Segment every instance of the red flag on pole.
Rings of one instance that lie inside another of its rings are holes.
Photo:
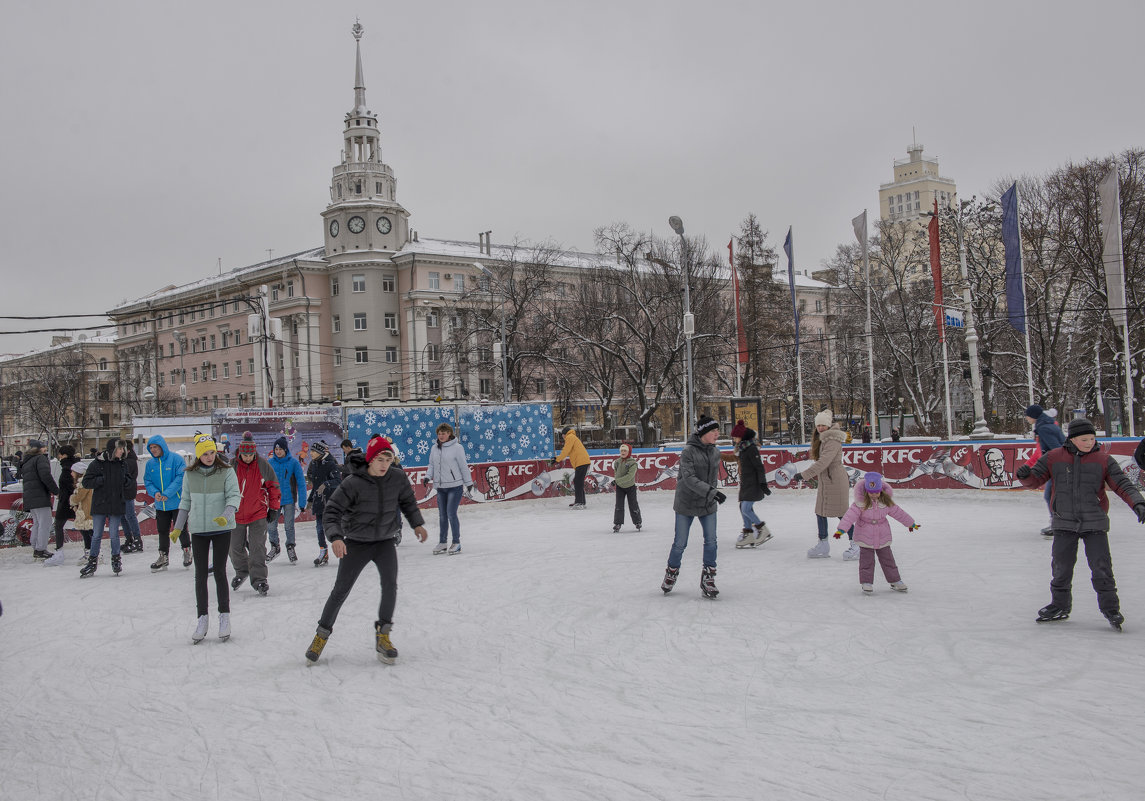
[[[944,309],[941,266],[940,260],[938,206],[937,196],[934,201],[934,211],[928,225],[928,229],[930,253],[930,263],[934,288],[933,312],[941,340],[945,339]]]
[[[738,363],[743,364],[748,364],[748,355],[745,331],[740,313],[740,290],[737,270],[734,263],[733,252],[734,237],[728,243],[729,257],[729,263],[733,278],[735,309],[737,332]]]

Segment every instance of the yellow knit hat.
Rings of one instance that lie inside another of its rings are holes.
[[[196,459],[200,458],[206,453],[216,451],[217,447],[213,438],[208,434],[201,434],[195,438],[195,453]]]

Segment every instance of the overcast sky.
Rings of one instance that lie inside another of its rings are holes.
[[[1145,145],[1139,34],[1145,22],[1143,2],[784,2],[579,0],[576,4],[518,0],[391,2],[170,2],[6,0],[0,12],[0,256],[3,272],[0,315],[98,312],[157,289],[248,264],[323,244],[320,213],[327,203],[331,169],[340,160],[342,119],[353,101],[354,49],[350,28],[360,15],[368,106],[380,116],[384,160],[395,170],[399,198],[423,238],[471,239],[491,228],[495,244],[522,238],[590,250],[595,228],[618,221],[667,237],[669,215],[681,215],[688,231],[721,248],[748,213],[755,212],[776,246],[794,225],[796,268],[815,269],[852,235],[850,219],[865,208],[877,217],[879,188],[912,141],[912,131],[964,197],[987,192],[993,182]],[[50,334],[0,336],[0,353],[47,345]],[[0,319],[0,332],[45,326]]]

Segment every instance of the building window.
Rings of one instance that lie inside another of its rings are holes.
[[[544,379],[539,378],[535,380],[535,389],[537,395],[542,396],[545,394],[545,383]]]
[[[465,279],[464,275],[460,274],[454,274],[454,290],[458,292],[465,292]]]
[[[429,289],[436,290],[440,288],[440,273],[436,272],[428,272],[428,285]]]
[[[254,359],[249,357],[248,362],[248,373],[254,376],[255,372]]]
[[[815,302],[815,310],[818,314],[822,312],[822,301],[817,299]]]
[[[236,360],[235,365],[235,373],[236,377],[241,377],[243,373],[242,368],[242,364],[241,360]]]
[[[357,382],[356,386],[357,394],[357,398],[362,399],[366,399],[370,397],[369,388],[369,382]]]
[[[439,347],[437,344],[431,343],[426,346],[427,361],[432,362],[437,362],[439,358]]]
[[[336,277],[331,278],[330,284],[331,290],[331,296],[338,296],[340,291],[339,283],[339,279]]]
[[[296,351],[295,351],[292,359],[293,363],[293,367],[297,369],[300,367],[300,354]]]
[[[278,369],[281,370],[285,369],[285,362],[283,354],[280,353],[278,356]]]
[[[356,274],[352,276],[352,291],[355,293],[361,293],[366,291],[366,283],[364,274]]]
[[[354,327],[354,331],[363,331],[367,330],[367,317],[366,313],[354,313],[353,317]]]
[[[430,394],[436,396],[440,393],[440,379],[429,379],[428,384],[428,389]]]
[[[388,363],[398,363],[398,352],[396,347],[392,346],[387,346],[385,349],[385,361]]]
[[[172,358],[174,357],[175,353],[174,354],[175,347],[174,343],[169,343],[169,350],[168,355],[171,359]]]
[[[341,383],[335,383],[335,398],[338,400],[342,400],[343,396],[343,387]]]
[[[192,383],[198,383],[198,368],[193,366],[192,371]]]
[[[158,385],[160,388],[164,386],[164,376],[161,372],[157,374],[158,381]]]
[[[396,280],[394,276],[383,276],[382,281],[382,288],[383,292],[392,292],[396,291]]]
[[[241,344],[241,331],[237,329],[234,333],[234,344],[237,345]]]
[[[397,330],[397,317],[396,313],[384,313],[384,324],[387,329],[396,332]]]
[[[101,371],[106,371],[108,368],[108,362],[106,358],[101,358],[98,363],[98,369]]]
[[[276,284],[271,287],[271,301],[279,301],[279,292],[278,285]]]
[[[430,328],[437,328],[439,325],[439,313],[437,309],[428,310],[426,317],[426,325]]]
[[[479,394],[484,395],[489,395],[492,391],[492,380],[488,378],[479,378]]]
[[[207,306],[208,309],[210,319],[215,317],[215,309],[214,304],[211,304]]]
[[[97,391],[97,399],[103,401],[110,401],[110,385],[106,384],[99,384]]]
[[[391,381],[387,383],[387,398],[392,399],[399,399],[399,383],[396,381]]]
[[[217,395],[213,395],[211,401],[211,408],[217,408],[219,404],[218,403],[218,397]]]
[[[217,365],[211,364],[211,380],[217,380]]]
[[[375,182],[375,195],[382,195],[382,182]]]
[[[224,395],[224,406],[228,408],[230,407],[230,397],[229,393]]]
[[[333,354],[334,352],[334,366],[341,366],[342,362],[342,353],[340,348],[335,348]]]
[[[210,350],[216,350],[216,336],[212,334],[209,339],[210,339]]]
[[[229,363],[223,363],[223,378],[227,380],[230,376],[230,368]]]
[[[336,334],[341,332],[341,328],[340,315],[332,315],[332,332]]]
[[[289,298],[294,298],[294,282],[291,280],[286,282],[287,296]]]
[[[361,364],[368,363],[369,359],[368,352],[368,348],[359,346],[355,348],[355,363]]]

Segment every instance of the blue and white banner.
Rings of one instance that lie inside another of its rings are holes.
[[[458,408],[458,437],[464,447],[469,462],[489,462],[552,459],[555,455],[551,404],[542,403],[530,404],[484,405],[462,406]]]
[[[1017,186],[1016,182],[1001,196],[1002,216],[1002,236],[1005,254],[1005,291],[1007,303],[1008,321],[1018,331],[1024,333],[1026,329],[1023,267],[1022,262]]]
[[[380,434],[391,440],[396,450],[396,455],[403,468],[424,467],[428,465],[429,449],[436,440],[436,428],[442,421],[455,426],[454,408],[450,406],[434,406],[430,407],[406,407],[351,409],[346,414],[346,428],[347,436],[355,446],[364,450],[371,435]]]
[[[950,328],[964,329],[965,325],[963,310],[946,307],[945,310],[945,325]]]

